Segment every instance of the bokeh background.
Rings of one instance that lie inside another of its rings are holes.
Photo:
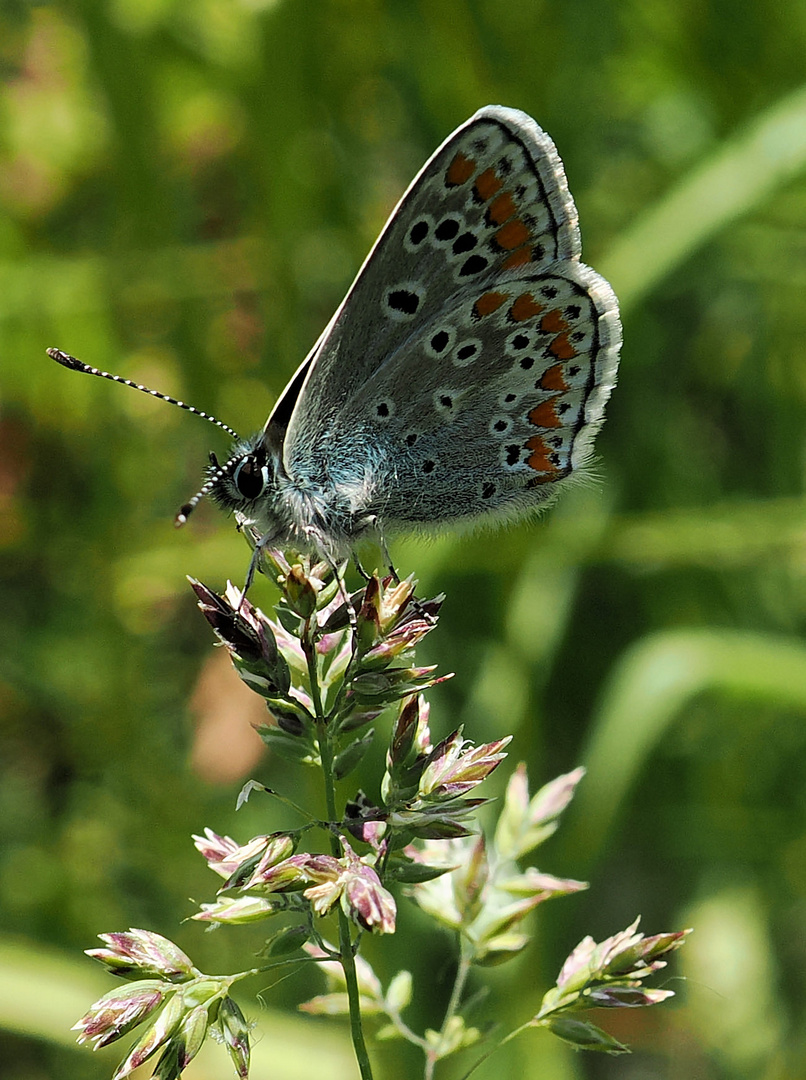
[[[81,953],[101,931],[142,925],[174,937],[208,971],[249,967],[261,928],[205,933],[185,920],[216,886],[188,839],[206,825],[242,839],[284,825],[281,810],[256,798],[235,816],[236,791],[252,775],[304,800],[313,778],[265,755],[249,726],[262,711],[231,682],[184,580],[188,572],[215,585],[243,578],[249,550],[212,505],[176,534],[171,516],[197,486],[208,450],[226,451],[224,437],[181,411],[54,366],[43,350],[52,345],[210,409],[243,432],[254,431],[335,308],[395,201],[431,150],[478,107],[491,101],[527,109],[556,140],[580,211],[585,259],[610,278],[623,306],[625,344],[619,381],[598,446],[600,483],[574,490],[542,521],[496,533],[393,545],[398,568],[419,575],[423,592],[448,592],[442,625],[420,657],[458,675],[431,694],[436,732],[461,724],[475,741],[515,732],[511,761],[526,760],[533,787],[583,762],[590,770],[559,834],[538,853],[542,870],[592,880],[591,890],[541,911],[531,951],[488,977],[492,1017],[526,1020],[569,950],[586,932],[601,939],[642,915],[646,932],[695,926],[695,933],[661,984],[679,993],[672,1005],[604,1017],[604,1025],[634,1047],[632,1058],[580,1057],[538,1032],[525,1036],[476,1075],[533,1078],[772,1078],[804,1076],[806,925],[806,504],[802,495],[806,456],[806,5],[803,1],[569,0],[86,0],[60,4],[5,0],[0,11],[0,1069],[9,1080],[109,1077],[120,1055],[74,1049],[67,1027],[109,983]],[[265,1008],[242,996],[259,1020],[256,1079],[355,1076],[343,1027],[296,1018],[294,1006],[321,986],[309,970],[262,989]],[[452,942],[404,907],[400,935],[369,950],[384,980],[404,965],[415,975],[414,1027],[438,1026],[451,971]],[[394,1043],[377,1052],[379,1078],[417,1076],[418,1059]],[[214,1047],[189,1076],[229,1075],[222,1049]]]

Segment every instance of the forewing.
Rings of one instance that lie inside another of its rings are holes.
[[[296,404],[285,441],[285,463],[291,474],[311,472],[315,447],[328,439],[344,414],[345,405],[412,335],[442,312],[450,298],[484,281],[494,281],[503,275],[535,273],[555,263],[578,258],[580,246],[576,212],[554,144],[530,117],[517,110],[489,105],[456,130],[425,164],[395,209],[338,311],[313,350],[306,380]]]
[[[606,281],[581,262],[576,212],[554,144],[525,113],[489,106],[456,131],[426,164],[398,206],[344,302],[318,344],[291,419],[283,453],[290,476],[333,493],[384,529],[416,523],[429,525],[523,512],[543,502],[587,459],[615,379],[621,335],[616,298]]]

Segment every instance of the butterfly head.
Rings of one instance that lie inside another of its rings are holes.
[[[209,493],[216,503],[226,510],[235,512],[245,518],[251,518],[272,487],[275,473],[275,461],[262,432],[247,440],[238,440],[225,464],[219,464],[215,455],[211,454],[205,483],[199,494],[199,499]]]

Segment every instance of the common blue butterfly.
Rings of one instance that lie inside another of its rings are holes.
[[[289,546],[334,560],[344,558],[363,537],[384,542],[394,532],[514,518],[543,506],[588,461],[616,376],[621,337],[617,300],[608,283],[580,260],[581,244],[576,210],[559,156],[550,137],[524,112],[488,105],[451,134],[421,169],[396,207],[338,310],[280,397],[261,433],[244,440],[212,416],[142,387],[135,387],[188,408],[228,431],[237,440],[225,464],[213,459],[203,488],[179,512],[180,525],[205,494],[232,511],[260,548]],[[135,386],[53,349],[48,353],[63,365]]]

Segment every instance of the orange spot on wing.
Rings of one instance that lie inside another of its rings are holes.
[[[448,186],[458,186],[467,182],[473,174],[476,164],[474,160],[468,158],[462,152],[457,152],[447,169],[445,180]]]
[[[526,447],[532,451],[530,457],[526,460],[526,464],[531,468],[537,472],[556,473],[558,470],[557,466],[549,459],[549,450],[540,436],[533,436],[525,443]]]
[[[508,295],[500,292],[492,291],[484,294],[473,304],[472,314],[474,318],[481,318],[493,313],[508,299]]]
[[[531,411],[528,415],[529,421],[537,427],[548,428],[554,428],[562,426],[562,422],[558,416],[555,409],[555,404],[559,399],[559,397],[555,397],[543,402]]]
[[[558,363],[548,368],[540,378],[539,382],[541,389],[556,391],[565,391],[569,389],[564,377],[564,370],[563,365]]]
[[[577,352],[570,342],[567,333],[561,333],[556,336],[548,346],[550,352],[560,360],[568,360],[578,355]]]
[[[486,217],[489,224],[501,225],[516,213],[516,205],[510,192],[504,192],[496,197],[491,203],[487,211]]]
[[[510,251],[520,247],[528,241],[530,237],[530,233],[528,228],[519,218],[508,222],[500,229],[496,233],[494,239],[496,244],[502,249]]]
[[[502,269],[513,269],[527,264],[533,260],[533,249],[527,245],[517,250],[500,264]]]
[[[540,327],[543,332],[557,334],[569,329],[569,325],[564,319],[560,310],[555,308],[547,313],[541,321]]]
[[[531,293],[523,293],[515,300],[510,309],[509,314],[510,319],[515,322],[522,322],[532,318],[542,311],[542,305],[536,302]]]
[[[478,176],[474,185],[474,190],[479,199],[486,202],[499,190],[502,185],[502,181],[496,174],[493,168],[488,168]]]

